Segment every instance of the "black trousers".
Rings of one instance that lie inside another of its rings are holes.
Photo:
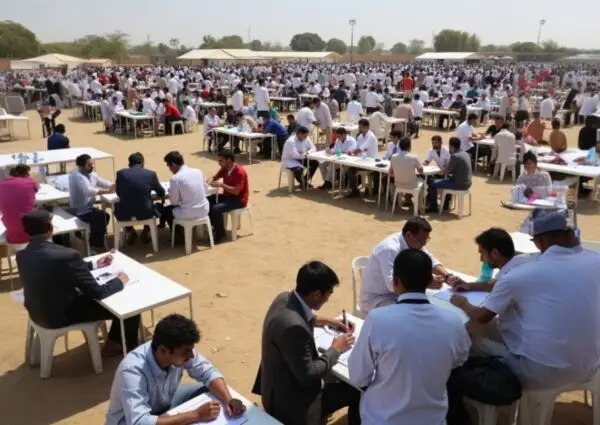
[[[156,204],[157,208],[160,215],[159,226],[163,228],[166,223],[171,230],[172,229],[174,217],[173,213],[174,205],[168,205]]]
[[[121,344],[122,337],[119,319],[94,300],[86,296],[80,295],[65,313],[66,323],[62,326],[67,326],[79,323],[106,320],[113,320],[108,335],[108,340]],[[126,348],[129,352],[138,346],[138,333],[140,325],[141,316],[137,315],[124,320]]]
[[[482,110],[481,114],[480,123],[484,123],[487,118],[489,112],[485,110]]]
[[[265,157],[269,157],[271,156],[272,144],[271,138],[267,138],[263,140],[261,150],[261,155],[262,153]],[[276,136],[276,142],[279,154],[280,155],[282,154],[283,148],[284,145],[287,139],[287,136],[278,136],[280,135]]]
[[[357,173],[360,171],[364,171],[366,170],[351,167],[347,169],[347,176],[350,189],[354,192],[358,191]],[[379,177],[380,173],[376,172],[371,172],[370,177],[374,182],[374,191],[377,192],[379,185]]]
[[[258,111],[257,112],[257,117],[259,118],[266,117],[264,118],[269,118],[269,111],[267,110],[260,110]]]
[[[323,419],[337,411],[345,407],[348,407],[347,419],[347,425],[360,425],[361,423],[359,406],[360,400],[360,392],[356,389],[345,383],[341,382],[337,382],[333,383],[327,383],[324,388],[322,394],[322,400],[321,415]]]
[[[51,115],[45,118],[44,117],[43,124],[45,132],[44,137],[48,137],[54,133],[54,131],[56,124],[55,119],[61,114],[61,110],[55,110]]]
[[[379,109],[375,107],[376,108],[371,107],[367,107],[366,110],[367,115],[369,115],[377,111]]]
[[[295,167],[290,169],[293,173],[297,181],[303,186],[307,182],[303,178],[304,167]],[[318,161],[310,159],[308,161],[308,181],[311,181],[319,165]]]
[[[106,227],[110,218],[109,214],[95,208],[86,213],[77,215],[78,218],[90,225],[90,246],[97,248],[104,248],[104,244],[106,233]]]
[[[215,238],[220,239],[225,236],[226,232],[225,230],[223,214],[233,210],[239,209],[245,207],[240,201],[239,197],[233,196],[221,195],[217,198],[214,194],[207,198],[210,205],[210,218]]]

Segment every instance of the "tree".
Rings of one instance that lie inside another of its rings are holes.
[[[158,48],[151,43],[147,42],[142,44],[133,46],[129,49],[129,53],[135,55],[148,56],[152,56],[156,55],[159,50]],[[167,46],[163,44],[166,48]]]
[[[35,34],[21,24],[11,21],[2,21],[0,24],[0,57],[23,58],[28,58],[40,54],[41,45],[37,39]]]
[[[390,48],[391,53],[398,55],[406,54],[408,53],[408,49],[407,45],[401,42],[397,42],[399,43],[394,44],[391,49]]]
[[[528,53],[539,52],[542,50],[540,46],[533,42],[518,42],[511,44],[509,47],[512,52],[523,53]]]
[[[157,48],[160,54],[164,55],[165,56],[171,56],[172,54],[172,52],[169,46],[162,42],[158,44]]]
[[[409,41],[408,52],[411,55],[419,55],[423,53],[425,49],[425,41],[418,39],[412,39]]]
[[[367,53],[372,52],[375,47],[376,43],[375,39],[371,36],[361,36],[359,40],[358,39],[357,47],[358,53],[364,54]]]
[[[470,34],[466,32],[448,29],[444,29],[434,37],[434,47],[437,52],[459,52],[478,51],[480,46],[480,41],[476,34]]]
[[[208,35],[204,35],[202,41],[201,45],[198,47],[201,49],[212,49],[217,48],[217,42],[216,38],[209,34]]]
[[[264,47],[263,43],[259,40],[253,40],[248,44],[248,48],[251,50],[256,51],[260,51],[265,50]]]
[[[331,38],[327,43],[324,50],[328,51],[335,52],[342,55],[346,53],[348,49],[348,48],[345,42],[341,40],[336,38]]]
[[[556,41],[549,39],[542,42],[542,46],[541,46],[544,52],[548,52],[553,53],[558,52],[562,52],[564,49],[560,47],[560,46]]]
[[[281,43],[277,42],[272,44],[271,43],[269,50],[272,51],[283,51],[284,49]]]
[[[245,44],[242,38],[238,35],[226,35],[218,40],[218,48],[229,49],[241,49],[245,47]]]
[[[480,48],[482,52],[492,53],[496,53],[494,52],[498,51],[496,45],[492,44],[488,44],[488,45],[481,46],[481,48]]]
[[[315,33],[301,33],[293,36],[290,42],[290,46],[293,51],[324,51],[325,43],[319,35]]]

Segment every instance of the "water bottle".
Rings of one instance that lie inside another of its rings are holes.
[[[493,268],[486,262],[482,262],[480,274],[479,279],[479,281],[484,282],[486,282],[492,279],[493,275]]]
[[[36,163],[38,162],[38,153],[37,151],[33,153],[33,162]]]
[[[341,158],[342,154],[341,148],[338,144],[338,146],[336,146],[335,151],[336,156],[338,159]]]
[[[587,155],[587,162],[588,164],[593,166],[597,165],[597,160],[596,147],[593,147],[589,149]]]
[[[19,153],[18,158],[18,162],[22,164],[24,159],[24,155],[23,153]]]

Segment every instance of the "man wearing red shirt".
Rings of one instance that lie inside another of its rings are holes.
[[[164,99],[165,114],[164,118],[165,134],[167,135],[171,135],[171,122],[178,121],[185,121],[181,116],[180,112],[174,103]],[[180,127],[176,127],[176,131],[180,130]]]
[[[223,150],[218,155],[218,161],[221,168],[208,182],[210,186],[223,189],[223,193],[218,198],[218,202],[215,195],[207,197],[210,203],[210,217],[213,228],[215,243],[222,242],[225,237],[225,232],[223,214],[233,210],[245,207],[248,203],[249,193],[248,177],[246,171],[243,166],[235,162],[234,153],[228,150]]]

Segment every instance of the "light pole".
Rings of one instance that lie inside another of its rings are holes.
[[[537,40],[537,45],[540,46],[541,38],[542,27],[545,25],[546,21],[546,20],[542,18],[542,19],[539,20],[539,26]]]
[[[356,24],[356,19],[351,19],[350,18],[349,23],[351,27],[351,46],[350,50],[351,60],[351,65],[353,62],[353,52],[354,48],[353,44],[354,36],[354,28]]]

